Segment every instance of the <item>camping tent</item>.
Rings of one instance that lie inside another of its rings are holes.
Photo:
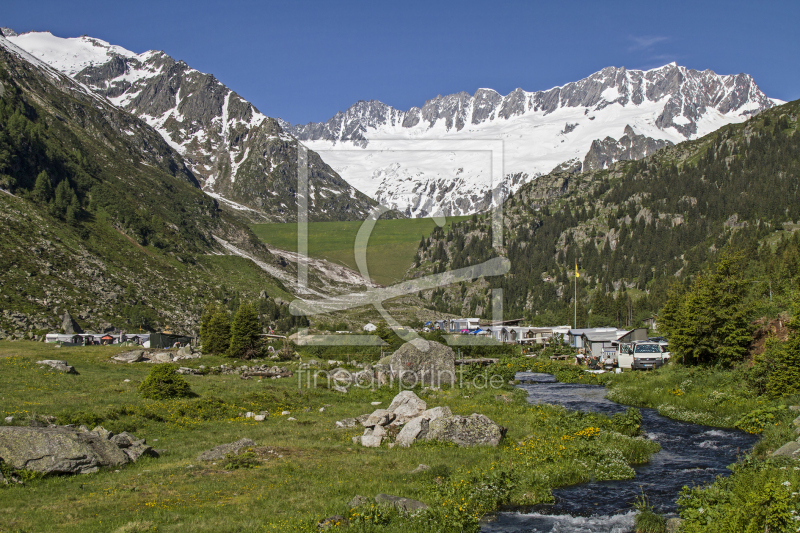
[[[374,324],[370,323],[368,323],[362,327],[363,330],[368,332],[372,332],[376,330],[377,328]]]

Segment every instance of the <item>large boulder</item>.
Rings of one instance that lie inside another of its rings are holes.
[[[393,425],[399,425],[404,424],[412,419],[422,415],[427,409],[427,404],[411,391],[402,391],[394,397],[390,405],[386,411],[394,415]]]
[[[433,341],[418,340],[414,342],[408,342],[391,355],[390,364],[392,376],[404,383],[411,385],[420,384],[439,387],[443,384],[452,385],[456,383],[455,361],[455,352],[449,347]]]
[[[450,417],[434,419],[429,424],[426,440],[432,440],[453,442],[463,447],[482,445],[497,446],[506,432],[506,428],[500,426],[484,415],[475,413],[468,417],[458,415]]]
[[[369,415],[367,419],[362,422],[363,427],[385,426],[392,422],[396,418],[396,414],[386,409],[378,409]]]
[[[62,320],[62,328],[65,334],[77,334],[84,333],[82,329],[74,319],[73,319],[68,311],[65,311]]]
[[[51,427],[39,428],[13,426],[0,428],[0,457],[15,470],[24,469],[50,474],[67,474],[96,472],[102,466],[121,466],[130,461],[128,455],[111,441],[97,433],[62,427]]]
[[[217,446],[200,454],[197,458],[202,461],[212,461],[224,459],[227,454],[239,454],[242,450],[253,446],[257,446],[255,442],[248,438],[244,438],[234,442]]]
[[[794,441],[790,441],[772,453],[772,456],[797,457],[800,453],[800,443]]]

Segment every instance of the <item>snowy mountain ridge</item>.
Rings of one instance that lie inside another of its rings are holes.
[[[46,32],[32,32],[18,35],[4,28],[5,39],[34,58],[66,74],[119,107],[140,117],[157,130],[168,143],[181,154],[206,191],[227,206],[254,217],[278,222],[294,220],[297,213],[297,139],[282,130],[277,121],[262,114],[250,103],[209,74],[202,73],[160,51],[152,50],[139,54],[91,37],[61,38]],[[311,220],[363,219],[376,203],[347,183],[312,151],[308,153]]]
[[[711,70],[697,71],[673,63],[647,71],[608,67],[579,81],[545,91],[527,92],[519,88],[504,96],[491,89],[478,89],[473,96],[465,92],[437,97],[404,112],[378,101],[360,101],[324,123],[293,125],[281,121],[282,127],[317,151],[349,182],[382,203],[413,216],[425,216],[436,210],[448,215],[467,214],[489,208],[493,190],[514,191],[527,181],[556,169],[575,171],[602,168],[619,159],[638,159],[663,147],[705,135],[729,123],[740,122],[780,102],[767,98],[748,74],[718,75]],[[449,140],[503,140],[503,179],[492,178],[485,159],[472,154],[453,154]],[[416,154],[392,149],[393,140],[419,140],[421,150],[429,151],[441,147],[440,157],[421,158]]]

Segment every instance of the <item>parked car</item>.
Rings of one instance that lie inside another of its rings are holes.
[[[661,367],[665,363],[664,354],[661,345],[657,342],[649,341],[633,342],[632,364],[631,369],[652,369]]]

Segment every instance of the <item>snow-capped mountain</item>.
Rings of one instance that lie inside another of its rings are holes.
[[[504,97],[492,89],[479,89],[473,96],[465,92],[430,99],[423,106],[402,111],[378,101],[361,101],[325,122],[294,126],[282,121],[282,127],[316,151],[351,184],[382,203],[413,216],[424,216],[438,210],[447,215],[467,214],[490,207],[493,189],[512,192],[527,181],[556,169],[575,171],[602,168],[619,159],[639,159],[665,146],[701,136],[727,124],[741,121],[777,103],[763,94],[749,74],[719,75],[709,70],[695,71],[672,63],[649,71],[608,67],[584,79],[545,91],[527,92],[519,88]],[[502,141],[502,178],[492,173],[490,156],[472,148],[462,152],[454,141]]]
[[[202,73],[160,51],[152,50],[139,54],[91,37],[59,38],[48,32],[32,32],[19,35],[4,27],[2,32],[8,40],[33,56],[88,87],[114,104],[138,116],[154,127],[173,148],[183,155],[187,165],[197,177],[205,191],[230,207],[275,221],[288,221],[296,218],[297,160],[298,140],[282,129],[277,121],[262,114],[250,103],[209,74]],[[363,219],[376,203],[346,182],[315,153],[308,151],[310,220]]]

